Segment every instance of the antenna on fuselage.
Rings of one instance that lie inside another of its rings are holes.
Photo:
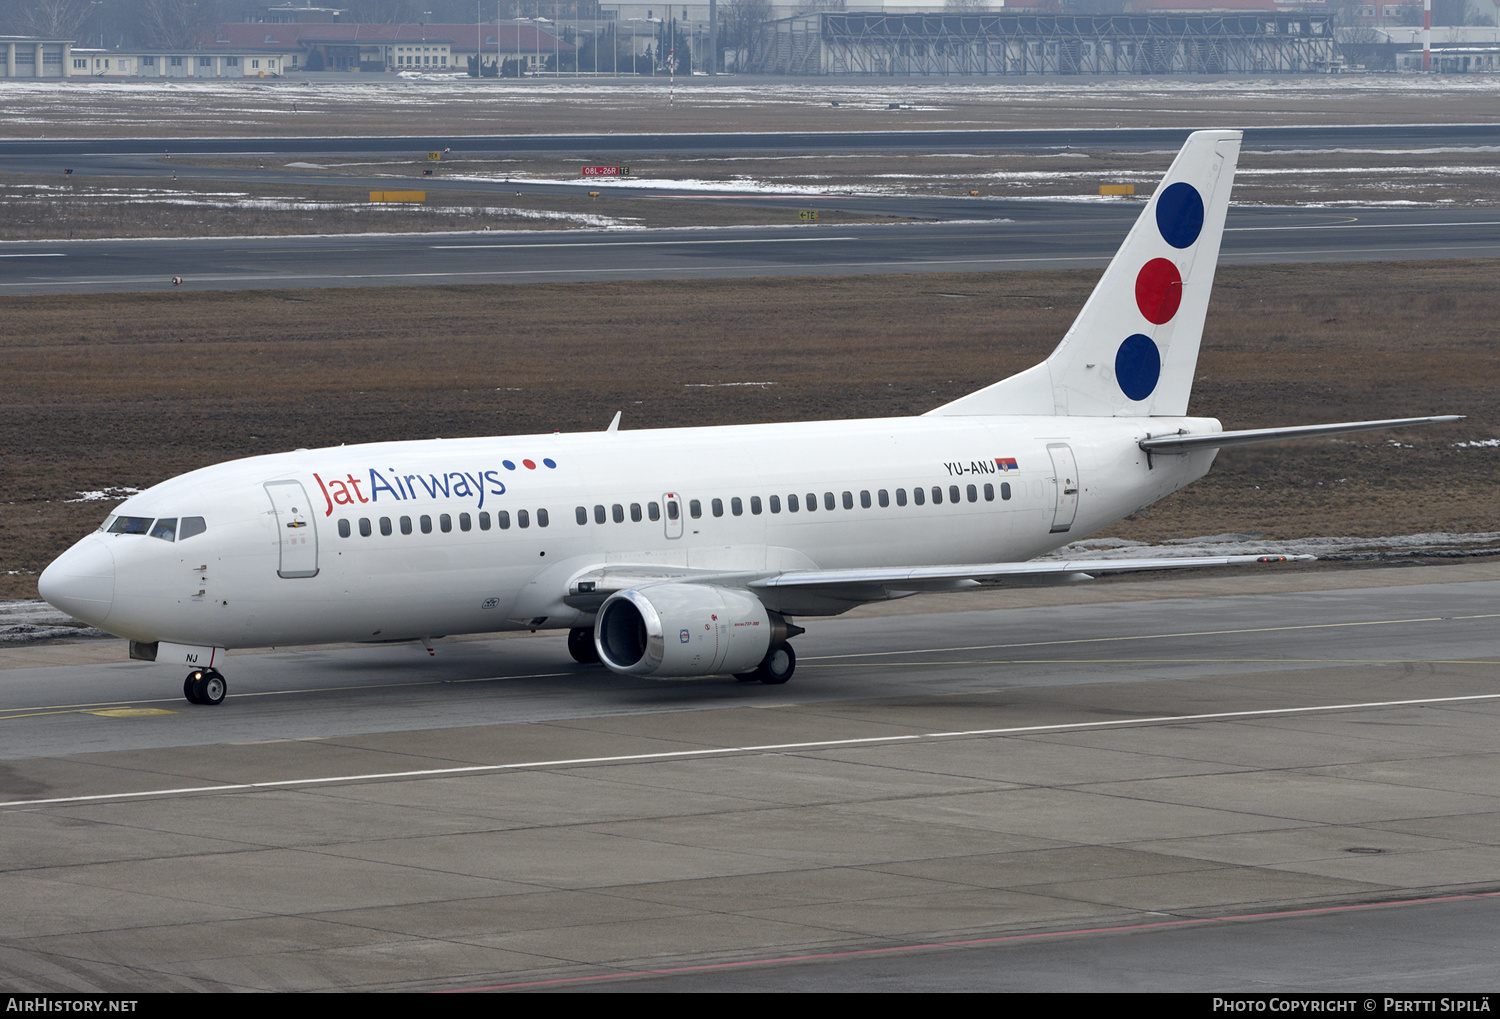
[[[618,431],[622,416],[622,411],[617,411],[608,427],[605,429],[606,433],[613,433]]]

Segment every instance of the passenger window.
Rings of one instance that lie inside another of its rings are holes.
[[[722,499],[718,498],[714,498],[711,502],[712,513],[714,517],[722,517],[724,513],[724,505]]]
[[[605,507],[601,504],[594,505],[594,517],[597,524],[604,524],[607,518]]]
[[[615,523],[624,523],[624,507],[620,504],[613,504],[612,509],[612,518]]]
[[[178,533],[178,541],[185,540],[206,531],[206,524],[204,518],[197,516],[181,518]]]
[[[351,527],[348,520],[341,518],[338,522],[338,533],[341,538],[348,538],[351,536]]]
[[[896,491],[896,505],[899,507],[904,507],[907,503],[907,494],[905,488],[898,488]]]
[[[935,506],[943,502],[942,488],[939,486],[933,486],[931,490],[932,502]]]
[[[449,533],[452,529],[452,520],[450,515],[445,513],[440,515],[439,519],[440,529],[443,533]]]
[[[371,536],[372,532],[371,522],[369,518],[359,518],[359,532],[362,537],[367,537]]]
[[[491,519],[488,511],[483,511],[478,514],[478,522],[480,530],[487,531],[491,528]]]
[[[660,520],[660,511],[659,506],[655,501],[647,503],[647,510],[649,519],[654,522]]]
[[[877,492],[879,506],[883,508],[889,507],[890,503],[890,499],[888,490],[882,489]]]
[[[544,508],[540,508],[536,511],[537,525],[544,528],[549,525],[549,516],[548,511]]]
[[[402,516],[400,519],[400,530],[403,535],[410,535],[412,532],[412,521],[410,516]]]
[[[175,540],[176,524],[176,518],[161,518],[156,521],[150,532],[150,536],[170,542]]]
[[[872,507],[871,493],[867,490],[862,490],[860,497],[861,507],[867,509]]]
[[[471,516],[467,513],[461,513],[459,516],[459,524],[460,530],[466,532],[471,530]]]
[[[794,513],[799,511],[799,500],[797,494],[790,494],[787,499],[787,504],[788,512]]]
[[[843,507],[847,510],[853,509],[853,497],[851,491],[844,491],[842,494],[842,499]]]
[[[1010,500],[1012,496],[1010,483],[1006,482],[1002,482],[1000,488],[1001,496],[1002,500],[1006,501]]]
[[[972,484],[968,484],[966,492],[968,501],[971,503],[977,502],[978,498],[977,487]]]
[[[808,512],[812,512],[816,511],[818,505],[817,500],[816,493],[807,493],[805,504]]]
[[[529,514],[527,510],[522,509],[517,511],[517,524],[519,528],[528,528],[530,523]]]
[[[148,534],[153,518],[133,517],[126,517],[122,516],[116,518],[114,522],[109,528],[108,533],[123,534]]]
[[[632,522],[641,522],[643,518],[641,503],[632,503],[630,506],[630,515]]]
[[[731,497],[730,507],[732,515],[737,516],[743,515],[744,508],[742,499],[739,497]]]
[[[579,525],[587,525],[588,521],[588,512],[585,506],[577,506],[575,512],[576,520]]]
[[[763,509],[762,504],[762,499],[758,496],[751,496],[750,503],[751,511],[752,515],[760,515]]]
[[[701,518],[702,512],[701,501],[694,499],[689,502],[689,509],[690,515],[693,519],[697,519]]]
[[[430,515],[422,515],[419,519],[422,534],[430,534],[432,531],[432,521]]]
[[[824,508],[830,511],[834,509],[836,504],[834,494],[831,492],[824,492]]]
[[[768,499],[770,512],[773,514],[779,514],[781,511],[781,503],[779,495],[771,495]]]
[[[380,533],[384,536],[389,536],[393,534],[392,520],[388,517],[381,517],[379,521]]]
[[[995,497],[995,493],[993,484],[987,482],[984,486],[984,493],[985,501],[989,502],[993,502]]]
[[[667,502],[667,514],[669,519],[674,521],[679,519],[680,513],[679,505],[675,502]]]
[[[960,491],[958,485],[949,485],[949,501],[956,504],[956,503],[960,502]]]
[[[498,528],[502,530],[510,529],[511,523],[510,516],[508,511],[501,510],[496,512],[496,520]]]
[[[921,506],[925,504],[925,490],[919,487],[913,489],[912,495],[914,504],[918,506]]]

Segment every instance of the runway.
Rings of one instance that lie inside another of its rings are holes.
[[[572,664],[558,635],[448,640],[433,659],[410,645],[232,655],[229,700],[217,710],[186,705],[175,672],[123,661],[123,647],[107,641],[0,650],[0,786],[9,844],[0,884],[12,917],[0,945],[0,981],[33,989],[454,989],[486,987],[1102,989],[1476,991],[1500,978],[1492,936],[1500,877],[1494,721],[1500,710],[1500,563],[1339,571],[1330,567],[953,595],[806,622],[796,678],[782,689],[730,681],[640,682]]]
[[[997,202],[974,201],[965,222],[662,230],[80,241],[0,243],[0,295],[173,290],[172,278],[181,277],[181,289],[234,290],[277,288],[514,283],[1029,270],[1101,267],[1109,261],[1140,210],[1134,205]],[[1337,210],[1264,207],[1231,209],[1220,264],[1377,261],[1500,257],[1500,217],[1485,210],[1383,209]],[[834,198],[829,204],[854,207],[856,200]]]

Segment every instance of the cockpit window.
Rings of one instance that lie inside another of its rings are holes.
[[[108,529],[108,533],[119,534],[144,534],[149,533],[153,518],[123,516],[117,516]]]
[[[178,530],[178,541],[184,540],[206,531],[206,524],[204,518],[200,516],[181,518]]]
[[[150,536],[171,542],[175,540],[176,532],[177,518],[159,518],[150,530]]]

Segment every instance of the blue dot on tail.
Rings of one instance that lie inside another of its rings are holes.
[[[1142,334],[1133,334],[1123,341],[1118,350],[1115,361],[1115,375],[1120,388],[1131,401],[1145,400],[1154,390],[1160,377],[1161,361],[1158,349],[1150,338]]]
[[[1186,182],[1177,182],[1167,187],[1158,198],[1155,211],[1158,228],[1163,238],[1172,246],[1179,249],[1187,248],[1197,240],[1201,232],[1204,220],[1204,204],[1198,190]]]

